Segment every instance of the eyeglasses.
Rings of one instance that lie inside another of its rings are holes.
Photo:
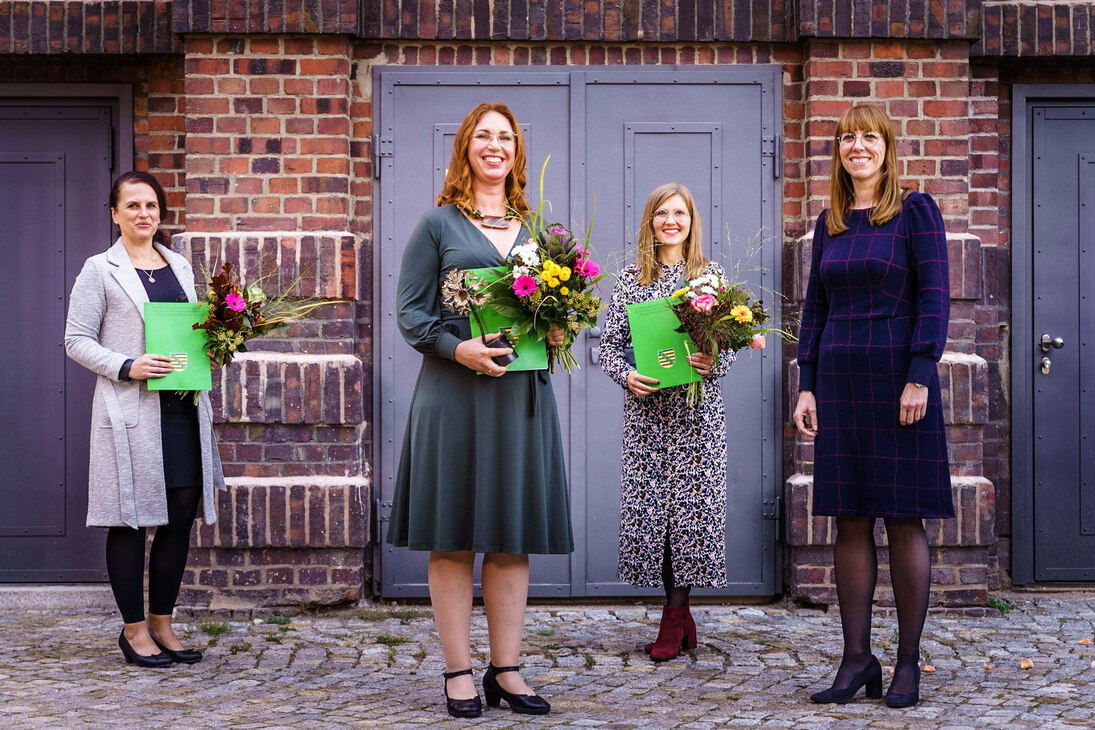
[[[882,142],[882,137],[878,133],[871,131],[856,134],[850,133],[846,133],[837,137],[838,141],[841,146],[853,146],[857,139],[861,140],[865,145],[876,145]]]
[[[485,131],[479,131],[474,134],[475,140],[484,144],[489,144],[493,141],[497,141],[498,145],[507,145],[515,143],[516,138],[514,134],[507,132],[500,132],[495,134]]]
[[[682,209],[676,209],[671,211],[666,209],[657,209],[653,215],[653,220],[659,223],[664,223],[671,216],[676,220],[688,220],[691,218],[691,214],[687,211]]]

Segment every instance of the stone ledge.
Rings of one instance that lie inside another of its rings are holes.
[[[361,360],[353,355],[309,355],[294,353],[256,353],[240,354],[229,367],[215,370],[211,395],[215,421],[231,423],[344,424],[360,424],[364,419],[363,390],[364,375]]]
[[[314,548],[365,548],[369,543],[369,533],[371,481],[366,477],[312,477],[293,480],[277,478],[233,479],[218,496],[218,522],[213,525],[199,524],[193,544],[194,548],[227,548],[242,550],[265,548],[309,549]]]
[[[976,476],[951,476],[956,515],[955,519],[926,519],[925,525],[930,545],[937,548],[956,547],[986,547],[995,544],[995,487],[987,478]],[[830,546],[834,544],[836,531],[835,518],[812,515],[812,476],[799,473],[789,478],[784,487],[784,499],[786,515],[785,541],[788,546]],[[879,520],[875,528],[876,544],[886,546],[884,524]]]

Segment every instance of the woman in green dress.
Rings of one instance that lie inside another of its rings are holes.
[[[441,283],[452,270],[499,266],[519,239],[528,237],[524,140],[512,112],[504,104],[488,103],[472,109],[457,132],[443,191],[412,232],[403,256],[397,296],[398,322],[403,338],[424,356],[412,401],[396,482],[388,543],[430,552],[428,575],[430,595],[446,664],[445,693],[448,713],[457,717],[477,717],[483,709],[471,676],[470,632],[475,554],[484,553],[481,582],[490,642],[490,664],[482,680],[487,703],[494,707],[504,698],[513,712],[546,714],[551,706],[529,688],[517,671],[529,578],[529,554],[571,553],[573,546],[563,449],[554,394],[546,370],[512,372],[490,358],[512,351],[507,348],[489,348],[471,333],[468,317],[446,311],[441,304]],[[547,337],[550,344],[562,344],[563,331],[554,329]]]

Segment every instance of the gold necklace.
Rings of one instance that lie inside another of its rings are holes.
[[[516,213],[508,210],[504,216],[493,216],[485,214],[477,208],[470,209],[462,208],[464,212],[474,218],[482,227],[487,228],[501,230],[507,230],[509,227],[509,221],[516,217]]]

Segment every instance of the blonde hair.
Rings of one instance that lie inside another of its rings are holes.
[[[437,206],[453,204],[469,212],[476,209],[471,168],[468,159],[468,149],[476,126],[485,114],[493,111],[502,115],[509,121],[515,136],[514,164],[506,179],[505,186],[507,206],[523,218],[532,213],[525,196],[526,174],[525,146],[522,131],[509,107],[500,102],[487,102],[479,105],[468,113],[455,135],[452,153],[443,188],[437,199]]]
[[[860,105],[846,110],[837,122],[832,151],[830,181],[830,208],[826,221],[829,234],[834,236],[848,229],[845,219],[854,198],[854,190],[852,178],[844,168],[841,160],[839,139],[843,134],[869,131],[879,133],[882,137],[886,146],[880,178],[875,194],[875,204],[870,215],[870,223],[875,226],[882,225],[897,216],[902,208],[903,195],[899,182],[896,143],[891,121],[884,111],[874,106]]]
[[[684,246],[684,257],[686,264],[686,278],[690,279],[700,276],[709,262],[702,252],[702,225],[696,212],[693,196],[685,185],[678,183],[666,183],[656,188],[649,196],[645,206],[638,234],[637,257],[636,261],[640,269],[637,281],[640,285],[649,285],[661,278],[661,268],[657,259],[653,222],[654,211],[673,195],[680,195],[684,201],[691,217],[689,235]]]

